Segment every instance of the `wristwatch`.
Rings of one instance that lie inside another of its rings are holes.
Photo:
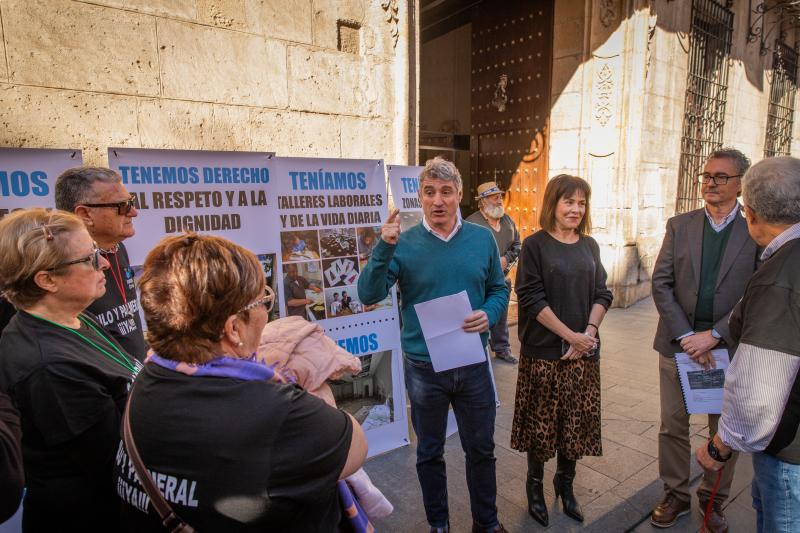
[[[728,461],[731,457],[733,453],[729,453],[728,456],[723,458],[718,448],[714,444],[712,439],[708,441],[707,448],[710,457],[715,461],[723,463]]]

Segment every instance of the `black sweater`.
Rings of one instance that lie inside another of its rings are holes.
[[[21,500],[24,482],[22,453],[21,448],[21,433],[19,417],[8,396],[0,392],[0,524],[11,517],[16,511]]]
[[[517,270],[515,290],[518,298],[519,312],[519,324],[518,329],[522,356],[553,360],[561,358],[561,338],[538,322],[535,317],[548,305],[557,317],[568,327],[574,331],[584,331],[587,326],[592,306],[596,303],[608,308],[612,301],[612,293],[606,287],[607,274],[600,260],[599,248],[595,240],[588,236],[581,236],[577,242],[572,244],[562,243],[544,231],[539,231],[524,240],[520,263]]]

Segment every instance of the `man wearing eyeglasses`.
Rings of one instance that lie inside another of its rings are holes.
[[[698,180],[705,207],[669,218],[663,243],[652,275],[652,295],[660,315],[653,347],[659,352],[661,425],[659,435],[659,473],[664,483],[665,497],[652,511],[651,524],[660,528],[670,527],[691,509],[689,486],[691,453],[689,417],[686,411],[674,358],[675,353],[684,352],[706,369],[714,366],[711,349],[726,348],[732,355],[736,347],[727,323],[730,313],[743,294],[746,284],[758,265],[758,247],[748,234],[746,222],[740,213],[738,198],[742,189],[741,179],[751,162],[741,151],[723,147],[710,155]],[[729,529],[721,507],[728,496],[734,471],[735,456],[724,469],[708,522],[708,531],[723,532]],[[716,474],[706,473],[697,491],[701,512],[705,511],[716,481]],[[709,434],[716,434],[719,414],[708,414]]]
[[[107,282],[105,294],[88,308],[125,349],[130,354],[142,362],[146,354],[147,347],[143,334],[138,298],[134,283],[133,271],[130,266],[127,252],[122,241],[134,235],[133,219],[138,213],[133,196],[126,189],[117,173],[110,169],[102,167],[76,167],[65,171],[57,178],[55,189],[56,208],[74,213],[82,219],[89,233],[110,265],[105,274]]]

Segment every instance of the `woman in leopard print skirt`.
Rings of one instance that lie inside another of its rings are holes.
[[[588,234],[591,229],[589,201],[591,193],[590,185],[578,176],[560,175],[551,180],[546,187],[540,217],[541,230],[525,239],[515,285],[519,306],[519,334],[521,349],[511,443],[512,448],[528,453],[527,493],[529,514],[544,526],[548,525],[548,515],[543,495],[543,463],[557,454],[557,470],[554,480],[556,498],[561,496],[564,513],[582,523],[583,515],[572,488],[577,460],[586,455],[602,455],[601,432],[599,350],[598,328],[613,297],[606,285],[606,272],[600,261],[598,244]]]

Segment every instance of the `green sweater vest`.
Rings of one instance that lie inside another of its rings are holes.
[[[715,323],[713,314],[715,289],[721,263],[728,240],[733,226],[733,222],[729,223],[722,231],[716,233],[706,217],[703,233],[702,256],[698,296],[695,311],[694,331],[704,331],[712,329]]]

